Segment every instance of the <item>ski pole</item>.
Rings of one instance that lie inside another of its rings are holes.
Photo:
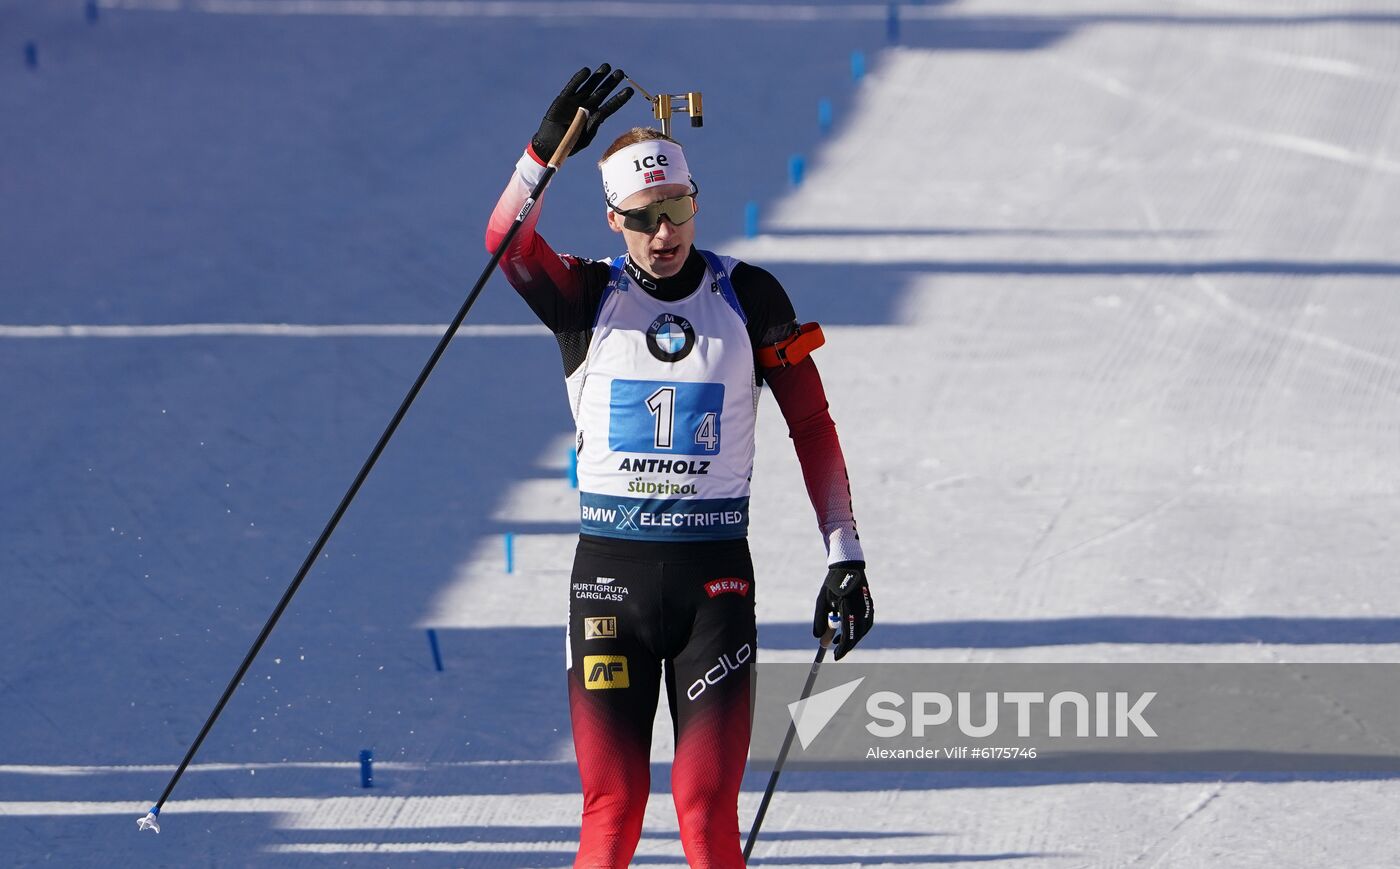
[[[747,864],[777,783],[778,779],[796,733],[796,719],[790,722],[776,762],[760,804],[751,830],[743,851],[743,858]],[[834,614],[828,614],[828,629],[822,637],[815,657],[798,701],[806,700],[810,694],[821,664],[828,650],[831,646],[839,626],[839,622]]]
[[[562,166],[582,131],[589,115],[587,109],[579,108],[563,139],[510,227],[395,413],[257,637],[152,809],[138,821],[138,830],[160,831],[158,816],[168,798],[301,584],[313,566],[338,524],[468,313],[512,240],[539,199],[552,177]]]

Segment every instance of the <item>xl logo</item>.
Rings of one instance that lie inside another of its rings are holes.
[[[584,622],[585,640],[613,638],[617,637],[617,618],[613,616],[603,617],[585,617]]]
[[[585,684],[586,690],[602,690],[629,687],[627,661],[626,656],[590,655],[584,658]]]
[[[634,171],[640,171],[657,167],[664,167],[669,165],[667,156],[663,154],[651,155],[634,160]]]

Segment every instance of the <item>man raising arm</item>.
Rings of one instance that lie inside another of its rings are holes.
[[[567,654],[571,721],[585,803],[576,867],[626,867],[636,848],[649,789],[650,736],[661,683],[665,684],[676,740],[672,786],[686,858],[691,867],[742,867],[736,802],[749,743],[751,674],[757,647],[754,604],[756,585],[746,539],[756,411],[762,383],[770,384],[789,427],[827,551],[828,573],[817,595],[814,634],[825,632],[827,612],[842,620],[836,658],[846,655],[873,625],[873,611],[841,448],[811,353],[822,341],[815,323],[800,327],[782,284],[762,269],[694,247],[698,191],[680,144],[657,131],[638,127],[616,139],[600,159],[608,226],[622,236],[627,254],[599,262],[555,253],[536,231],[542,204],[537,203],[500,261],[506,277],[559,342],[577,435],[581,530],[571,578]],[[573,153],[587,146],[600,123],[632,96],[629,88],[610,97],[624,76],[606,65],[578,72],[551,106],[489,221],[486,247],[499,245],[579,106],[590,110],[590,120]]]

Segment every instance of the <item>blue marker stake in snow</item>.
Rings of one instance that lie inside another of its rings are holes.
[[[513,546],[514,538],[512,533],[506,533],[503,540],[504,544],[505,572],[509,574],[513,573],[514,563],[514,555]]]
[[[744,233],[746,238],[755,238],[759,233],[759,208],[758,203],[750,201],[746,204],[744,220]]]
[[[788,166],[790,183],[794,186],[800,186],[803,180],[805,167],[805,161],[801,154],[795,154],[790,157]]]
[[[818,123],[820,131],[824,134],[829,133],[833,123],[833,109],[830,100],[823,98],[818,102]]]
[[[359,754],[360,774],[361,788],[371,788],[373,784],[372,766],[373,756],[371,750],[361,750]]]
[[[574,489],[578,489],[578,455],[576,449],[571,447],[568,454],[568,460],[566,474],[570,487]]]
[[[440,652],[436,631],[433,628],[426,631],[436,671],[440,672],[444,671],[444,668]]]
[[[24,53],[26,66],[32,69],[37,68],[38,61],[37,54],[37,44],[33,41],[29,41],[25,43]]]
[[[865,60],[863,52],[857,51],[852,53],[850,63],[852,80],[857,83],[862,79],[865,73]]]
[[[899,42],[900,38],[900,24],[898,6],[897,2],[888,4],[887,21],[887,37],[889,42],[893,44]]]

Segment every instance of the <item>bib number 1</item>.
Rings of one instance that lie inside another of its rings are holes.
[[[674,419],[675,389],[671,387],[662,387],[647,398],[646,406],[655,417],[655,427],[654,446],[659,450],[669,450],[672,446]]]

